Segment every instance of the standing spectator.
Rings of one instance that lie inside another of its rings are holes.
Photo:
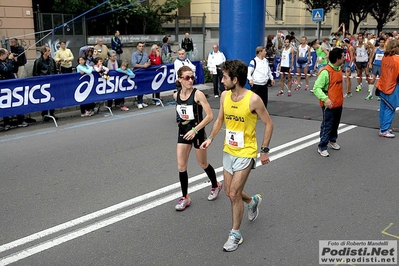
[[[221,64],[226,61],[225,54],[224,56],[223,52],[219,51],[219,45],[214,43],[213,47],[213,51],[210,52],[208,56],[208,60],[207,65],[211,75],[212,75],[214,94],[214,98],[218,98],[220,93],[221,93],[223,86],[221,82],[223,74],[220,68]]]
[[[172,55],[171,55],[173,51],[172,52],[171,46],[169,42],[170,38],[168,35],[163,38],[163,42],[161,50],[162,63],[165,64],[173,63],[172,62]]]
[[[54,59],[50,56],[51,52],[49,47],[45,45],[40,48],[41,56],[37,59],[35,60],[33,68],[33,76],[39,76],[52,75],[57,74],[56,63]],[[46,122],[50,120],[49,115],[53,117],[57,120],[59,119],[54,114],[55,109],[52,109],[47,111],[42,111],[42,117],[44,122]]]
[[[250,85],[253,92],[260,96],[266,108],[267,108],[268,98],[268,87],[267,84],[270,79],[273,86],[275,84],[272,73],[269,66],[268,60],[265,58],[266,54],[266,49],[262,46],[258,46],[256,49],[256,57],[252,60],[250,62],[248,66],[248,72],[247,77]]]
[[[143,42],[139,42],[136,47],[137,49],[132,55],[131,62],[132,60],[132,65],[134,69],[141,68],[148,68],[151,64],[148,55],[144,50],[144,44]],[[147,104],[143,103],[143,95],[138,95],[138,108],[141,109],[148,106]]]
[[[251,196],[244,191],[245,184],[251,170],[256,167],[255,159],[257,158],[258,150],[256,129],[259,117],[265,128],[263,135],[262,145],[260,149],[260,161],[262,165],[266,164],[270,162],[268,154],[269,150],[268,146],[273,132],[273,123],[260,97],[251,91],[244,88],[247,78],[247,67],[245,63],[239,60],[227,60],[221,67],[223,71],[223,82],[225,89],[221,95],[219,112],[208,138],[200,146],[201,149],[206,149],[211,145],[212,141],[225,123],[223,157],[223,173],[225,189],[225,193],[230,198],[232,213],[232,227],[228,238],[223,247],[225,251],[233,251],[237,249],[239,244],[243,243],[243,238],[240,230],[244,209],[244,202],[247,206],[248,210],[248,218],[251,222],[258,218],[259,211],[259,206],[262,200],[262,196],[258,194]],[[240,119],[230,119],[235,117]]]
[[[85,74],[90,75],[94,69],[93,68],[93,67],[86,64],[86,60],[84,56],[80,56],[78,59],[78,63],[79,63],[77,67],[77,72],[83,75]],[[90,103],[88,104],[84,104],[80,105],[81,113],[81,117],[88,117],[94,115],[94,111],[93,110],[95,106],[95,103]]]
[[[186,51],[187,57],[191,60],[193,60],[192,53],[194,49],[193,42],[191,38],[189,38],[190,34],[189,33],[185,33],[185,38],[182,40],[181,47],[182,48]]]
[[[12,38],[11,40],[10,38],[10,50],[14,57],[13,62],[13,72],[16,73],[17,78],[26,78],[25,65],[27,62],[26,56],[24,48],[20,45],[19,44],[17,39],[16,38]]]
[[[191,204],[191,199],[188,194],[188,175],[187,171],[189,156],[192,146],[194,146],[198,165],[204,170],[211,182],[211,190],[207,200],[211,201],[216,200],[223,186],[221,182],[217,182],[216,174],[214,168],[207,162],[207,151],[199,148],[206,138],[205,126],[213,120],[213,113],[209,104],[203,92],[193,87],[195,78],[194,73],[189,66],[183,66],[178,71],[178,79],[177,83],[180,83],[181,89],[173,95],[177,103],[176,108],[181,120],[178,127],[177,160],[180,184],[181,184],[182,196],[175,207],[176,211],[182,211]],[[205,117],[203,117],[203,110],[205,113]]]
[[[339,48],[334,48],[329,54],[329,64],[321,70],[315,83],[313,89],[313,93],[319,100],[322,113],[322,121],[320,131],[320,140],[317,152],[324,157],[328,157],[329,155],[327,148],[329,146],[334,150],[339,150],[341,146],[336,143],[338,136],[338,127],[340,123],[344,100],[343,93],[342,73],[341,66],[345,60],[343,49]]]
[[[196,66],[187,58],[185,50],[181,48],[181,49],[178,50],[178,57],[174,62],[174,68],[176,76],[176,80],[178,80],[178,70],[183,66],[189,66],[192,70],[195,76],[196,68]]]
[[[2,48],[0,48],[0,80],[13,79],[15,79],[15,76],[13,72],[13,67],[14,55],[9,53],[6,49]],[[29,126],[27,125],[29,124],[24,121],[24,115],[17,115],[17,126],[20,127],[24,127]],[[4,130],[8,130],[11,128],[10,121],[9,117],[5,117],[3,118],[4,124]]]
[[[66,43],[65,41],[61,41],[59,42],[60,46],[60,49],[56,52],[55,61],[58,64],[60,64],[60,73],[72,73],[72,64],[74,57],[70,49],[66,48]]]
[[[399,78],[399,40],[393,38],[386,46],[384,56],[382,59],[381,70],[381,75],[379,80],[376,86],[380,92],[380,99],[381,97],[379,116],[380,126],[379,137],[394,138],[395,136],[392,132],[391,126],[394,118],[396,109],[399,105],[399,86],[398,82]]]
[[[122,50],[123,45],[119,37],[120,37],[120,33],[117,29],[114,34],[114,36],[111,41],[111,49],[115,51],[116,53],[117,60],[120,60],[120,57],[123,52],[123,48]]]
[[[149,58],[152,66],[160,65],[162,64],[162,60],[160,52],[158,45],[154,44],[153,44],[151,48],[151,53],[150,51]],[[159,100],[155,100],[155,102],[157,106],[160,105],[160,96],[160,92],[158,92],[153,94],[153,98],[155,99],[159,99]]]
[[[109,50],[107,46],[103,44],[103,39],[101,38],[99,38],[97,39],[97,43],[94,47],[95,51],[96,49],[98,53],[97,56],[102,58],[104,59],[108,57],[108,54]]]
[[[102,64],[110,70],[116,70],[120,67],[122,62],[120,62],[122,61],[117,59],[117,55],[116,51],[112,50],[110,50],[109,53],[109,57]],[[117,108],[120,108],[121,111],[129,111],[129,108],[125,106],[125,100],[124,98],[114,99],[116,109]],[[108,100],[107,105],[110,108],[112,108],[112,104],[113,100],[111,99],[112,100]]]

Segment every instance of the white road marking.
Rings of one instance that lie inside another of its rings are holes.
[[[73,231],[51,239],[44,242],[11,254],[0,259],[0,266],[7,265],[38,253],[79,237],[107,226],[128,218],[176,199],[181,196],[181,192],[179,191],[145,204],[94,223]],[[0,246],[0,253],[42,238],[46,236],[60,232],[67,229],[130,206],[149,199],[169,192],[180,187],[180,183],[176,183],[165,187],[145,194],[137,197],[106,208],[64,223],[47,229],[17,240],[4,244]],[[320,132],[316,132],[306,136],[273,148],[270,154],[270,160],[273,161],[303,149],[319,142],[318,138],[312,140],[275,154],[275,152],[318,136]],[[190,187],[190,191],[194,192],[209,186],[208,182],[203,182]],[[353,125],[347,126],[341,123],[339,133],[342,133],[357,128]],[[207,177],[205,173],[189,178],[189,183],[195,182]],[[223,168],[220,167],[214,170],[218,173],[222,172]],[[218,181],[223,180],[223,176],[219,174]],[[256,165],[260,165],[259,161]]]

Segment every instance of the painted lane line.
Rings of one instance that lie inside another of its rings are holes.
[[[46,250],[82,236],[100,229],[136,215],[164,204],[173,201],[181,196],[181,192],[176,192],[169,195],[124,212],[121,213],[86,226],[69,233],[64,234],[60,236],[56,237],[34,246],[25,249],[0,259],[0,266],[5,266]],[[209,183],[200,183],[190,188],[190,192],[195,192],[209,186]],[[222,176],[218,176],[218,181],[224,180]]]
[[[180,183],[175,183],[170,185],[123,202],[117,204],[92,213],[72,220],[58,225],[8,243],[4,244],[0,246],[0,253],[17,247],[42,238],[48,236],[89,221],[135,204],[153,197],[168,193],[170,191],[180,187]],[[318,142],[318,140],[314,140],[277,154],[271,153],[270,159],[273,161],[305,148]],[[204,172],[202,174],[189,178],[189,183],[192,183],[208,177]],[[357,127],[356,126],[349,126],[339,130],[339,134]],[[223,167],[215,169],[216,174],[223,171]],[[281,145],[272,150],[278,150]],[[290,143],[297,144],[296,140]],[[310,135],[319,134],[316,132]],[[288,145],[283,144],[285,148]],[[256,165],[259,166],[260,162]]]
[[[384,234],[388,236],[390,236],[394,238],[399,239],[399,236],[398,235],[394,235],[390,233],[387,232],[387,231],[393,224],[394,223],[390,223],[384,230],[383,228],[382,234]]]

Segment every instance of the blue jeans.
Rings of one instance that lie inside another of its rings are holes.
[[[380,92],[381,101],[380,102],[379,121],[380,119],[380,131],[382,132],[386,131],[391,128],[392,122],[394,118],[395,114],[395,111],[399,104],[399,85],[396,85],[396,87],[393,93],[389,95],[386,94],[382,92]]]
[[[330,109],[323,107],[322,108],[323,118],[320,129],[320,142],[318,146],[321,150],[327,150],[327,146],[329,142],[336,142],[336,141],[338,137],[338,128],[339,126],[342,113],[342,107],[343,106]]]
[[[143,95],[139,95],[137,96],[138,104],[142,104],[143,102]]]

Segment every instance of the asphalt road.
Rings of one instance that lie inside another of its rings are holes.
[[[101,113],[90,118],[80,118],[77,112],[60,114],[59,127],[55,128],[51,123],[43,124],[37,123],[27,128],[0,133],[0,163],[1,167],[0,206],[0,265],[233,265],[319,265],[319,240],[399,240],[398,199],[398,139],[378,138],[378,100],[365,101],[366,92],[361,92],[346,100],[338,142],[342,148],[338,151],[330,151],[330,157],[324,158],[317,153],[318,134],[321,112],[316,98],[307,91],[293,91],[293,97],[276,96],[278,89],[276,85],[269,92],[269,108],[275,127],[270,147],[271,163],[252,170],[245,189],[249,194],[262,193],[263,199],[258,219],[254,222],[248,222],[245,211],[241,230],[245,241],[235,252],[227,253],[221,250],[231,228],[231,213],[229,199],[223,194],[214,202],[206,201],[210,185],[202,170],[197,164],[193,152],[190,158],[188,171],[190,179],[189,191],[193,204],[183,212],[176,212],[174,208],[180,193],[175,151],[177,134],[173,104],[162,107],[151,106],[143,110],[133,108],[128,112],[116,111],[113,117]],[[208,151],[208,158],[221,180],[222,147],[223,135],[221,131]],[[210,94],[209,100],[216,116],[218,109],[218,100]],[[258,124],[257,133],[259,137],[263,134],[262,126]],[[399,127],[397,117],[393,125],[395,130]]]

